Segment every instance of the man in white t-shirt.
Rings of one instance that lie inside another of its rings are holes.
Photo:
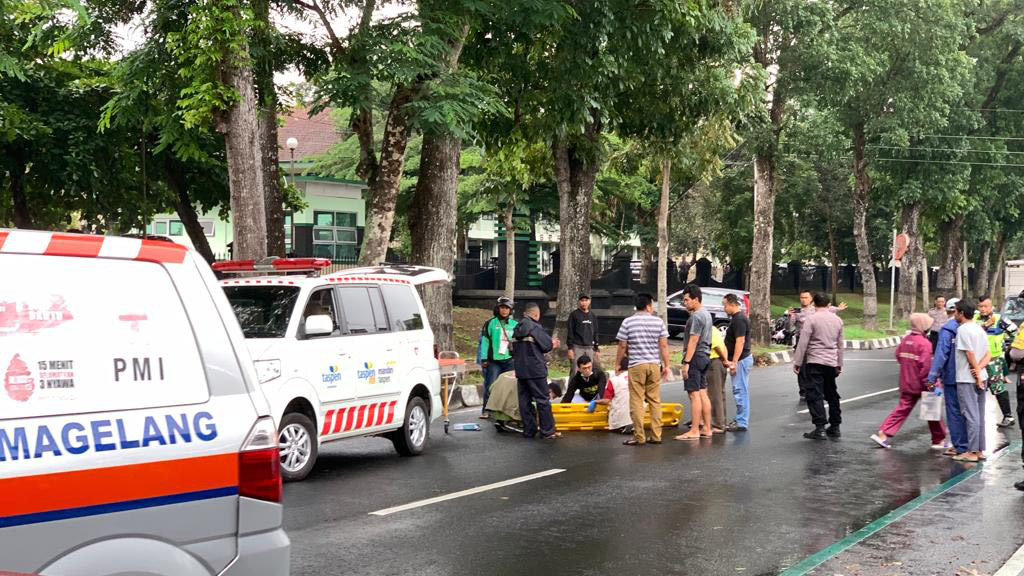
[[[973,321],[975,311],[974,306],[964,299],[956,303],[955,318],[959,325],[956,337],[956,389],[961,411],[967,424],[968,452],[954,456],[954,460],[974,462],[984,459],[985,441],[985,431],[986,367],[992,358],[985,330]]]

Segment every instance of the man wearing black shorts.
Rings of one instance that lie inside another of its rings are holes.
[[[692,416],[691,429],[687,432],[674,438],[678,440],[693,440],[712,437],[711,414],[711,405],[707,390],[706,374],[710,362],[712,318],[709,312],[703,307],[701,289],[697,286],[691,283],[683,289],[683,302],[690,315],[685,326],[683,362],[682,369],[685,389],[690,399]]]

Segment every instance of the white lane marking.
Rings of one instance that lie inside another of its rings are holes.
[[[564,472],[564,469],[552,469],[541,472],[503,481],[423,500],[399,506],[368,513],[369,515],[384,516],[437,503],[496,489],[511,485],[517,484]]]
[[[1021,546],[1009,559],[993,576],[1017,576],[1023,572],[1024,572],[1024,546]]]
[[[867,398],[889,393],[900,390],[896,387],[868,394],[847,399],[840,399],[840,405],[850,402]],[[805,409],[798,412],[798,414],[804,414],[809,413],[809,409]]]

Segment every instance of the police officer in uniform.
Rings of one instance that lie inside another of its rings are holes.
[[[561,435],[556,432],[549,396],[547,363],[544,354],[561,345],[557,338],[551,338],[540,325],[540,307],[532,302],[525,305],[523,319],[515,328],[513,336],[514,344],[513,356],[518,388],[519,405],[524,437],[533,438],[539,433],[537,420],[539,417],[539,432],[542,438],[555,438]],[[534,415],[533,404],[536,405],[537,418]]]

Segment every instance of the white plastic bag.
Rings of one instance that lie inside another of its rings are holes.
[[[920,404],[919,419],[926,421],[937,421],[941,420],[942,410],[942,400],[941,396],[935,392],[930,392],[926,391],[922,393]]]

